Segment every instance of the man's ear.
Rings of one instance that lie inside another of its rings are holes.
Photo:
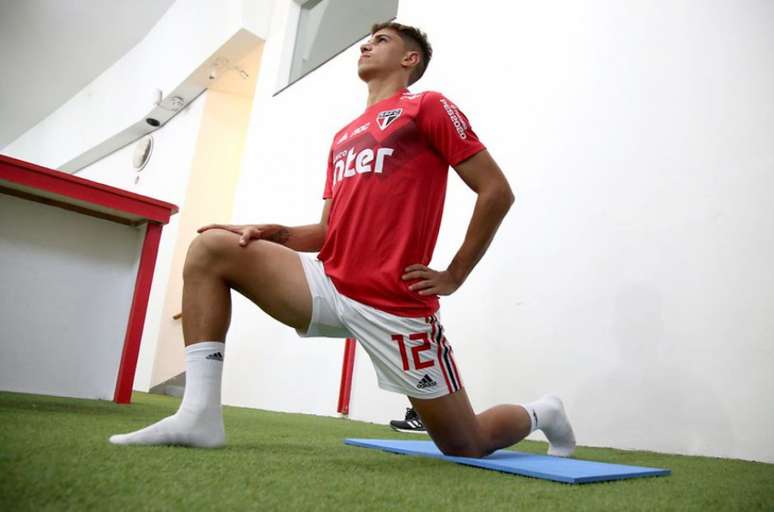
[[[407,67],[411,66],[415,66],[419,64],[421,58],[418,51],[411,50],[407,52],[404,56],[402,60],[402,64]]]

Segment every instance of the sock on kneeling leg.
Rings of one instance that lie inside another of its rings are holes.
[[[531,428],[530,433],[540,429],[546,436],[549,442],[548,455],[568,457],[574,452],[576,445],[573,429],[565,412],[562,401],[557,396],[547,395],[538,400],[525,404],[520,404],[529,414],[531,422]]]

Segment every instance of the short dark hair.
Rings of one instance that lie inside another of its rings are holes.
[[[432,48],[427,38],[427,34],[415,27],[402,24],[395,22],[384,22],[374,24],[371,29],[371,36],[381,29],[391,29],[397,32],[407,46],[415,50],[419,50],[421,54],[421,59],[419,64],[415,67],[410,76],[408,85],[412,85],[422,77],[432,57]]]

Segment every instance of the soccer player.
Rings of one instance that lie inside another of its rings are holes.
[[[467,118],[453,102],[438,92],[411,92],[406,88],[423,76],[433,52],[423,31],[393,22],[374,25],[370,39],[359,48],[358,75],[368,86],[367,106],[361,115],[334,135],[329,155],[320,222],[292,228],[274,224],[204,226],[189,247],[184,268],[183,326],[186,349],[186,386],[179,412],[137,432],[111,436],[112,444],[178,444],[199,447],[218,447],[225,443],[220,397],[223,358],[231,308],[230,291],[238,291],[275,319],[295,329],[301,337],[356,338],[370,356],[381,388],[406,395],[438,448],[448,455],[480,457],[518,442],[538,428],[549,439],[549,455],[570,456],[575,448],[575,438],[561,401],[552,395],[524,405],[499,405],[475,415],[470,404],[440,316],[438,297],[456,292],[484,254],[515,198],[507,180],[471,127]],[[464,241],[446,270],[429,268],[441,221],[449,165],[478,196]]]

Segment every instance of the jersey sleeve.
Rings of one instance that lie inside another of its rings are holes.
[[[434,148],[453,166],[481,151],[485,148],[472,129],[466,116],[460,111],[456,105],[440,93],[431,91],[423,95],[417,117],[417,124],[420,131]]]
[[[333,168],[332,155],[332,150],[331,150],[328,157],[326,179],[322,199],[326,200],[332,197],[333,172],[334,166]]]

